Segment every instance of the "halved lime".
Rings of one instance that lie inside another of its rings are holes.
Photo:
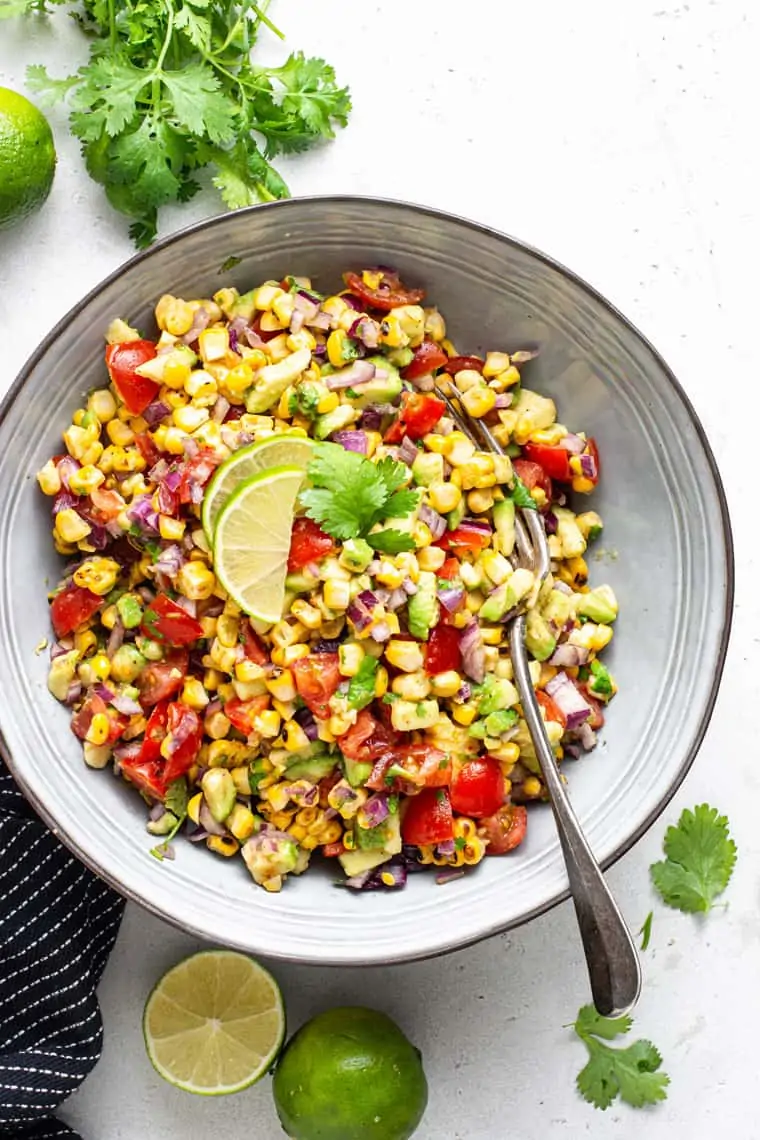
[[[242,483],[228,498],[217,519],[214,546],[214,570],[225,590],[247,615],[266,623],[275,623],[282,617],[285,589],[285,581],[296,497],[305,479],[305,471],[301,467],[289,465],[266,469]]]
[[[159,1074],[176,1087],[199,1095],[222,1095],[246,1089],[265,1074],[280,1051],[285,1034],[285,1018],[281,993],[273,977],[253,959],[233,951],[203,951],[190,956],[164,974],[148,997],[143,1016],[144,1039],[149,1058]]]
[[[229,496],[245,481],[265,469],[286,464],[306,468],[311,458],[314,444],[312,440],[295,432],[286,431],[253,443],[236,451],[218,468],[206,489],[203,501],[201,520],[208,542],[213,545],[215,528],[218,517]]]

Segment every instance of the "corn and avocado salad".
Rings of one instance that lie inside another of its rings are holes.
[[[50,598],[53,631],[49,691],[73,711],[72,724],[90,768],[111,768],[142,795],[158,858],[175,857],[169,841],[178,832],[224,859],[241,856],[255,882],[271,892],[307,869],[314,852],[341,865],[345,886],[364,890],[402,887],[410,870],[432,864],[443,883],[486,857],[513,851],[526,837],[527,805],[546,797],[512,675],[506,624],[518,606],[526,606],[531,675],[558,761],[591,750],[617,686],[599,656],[611,639],[619,606],[609,585],[588,586],[587,547],[602,531],[595,511],[575,508],[599,482],[599,457],[594,440],[559,423],[554,402],[527,386],[534,350],[461,356],[449,340],[443,315],[387,268],[345,273],[343,290],[326,297],[302,276],[264,282],[243,295],[233,287],[196,301],[164,294],[154,309],[159,335],[148,338],[119,318],[107,329],[103,383],[72,416],[61,450],[38,474],[39,487],[52,501],[54,547],[67,560],[62,580]],[[541,511],[549,538],[552,572],[543,584],[514,562],[516,509]],[[471,415],[488,423],[506,455],[481,451],[457,428],[437,390],[445,376]]]

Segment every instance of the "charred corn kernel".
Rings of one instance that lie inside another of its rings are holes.
[[[221,644],[226,647],[234,647],[238,645],[240,633],[240,623],[237,617],[228,613],[222,613],[218,619],[217,624],[217,637]]]
[[[259,735],[269,739],[273,739],[279,735],[281,726],[281,718],[279,713],[273,709],[262,711],[254,719],[254,731]]]
[[[464,865],[474,865],[480,862],[486,854],[486,844],[484,840],[475,835],[465,846],[462,850],[462,860]]]
[[[118,473],[123,474],[142,471],[146,469],[147,465],[146,461],[137,448],[130,448],[124,449],[118,448],[114,456],[113,465],[113,470]]]
[[[74,647],[82,659],[97,646],[97,638],[95,634],[92,630],[85,630],[76,634],[74,638]]]
[[[551,446],[557,446],[568,434],[567,428],[560,424],[554,424],[551,428],[540,429],[532,433],[531,437],[531,442],[542,445]]]
[[[432,534],[428,526],[421,521],[417,521],[412,528],[411,536],[418,550],[431,544],[432,540]]]
[[[129,446],[134,442],[135,435],[132,429],[125,423],[118,419],[113,419],[106,424],[106,432],[111,443],[117,447],[122,448]]]
[[[529,776],[522,782],[522,790],[524,795],[530,798],[538,797],[542,791],[542,786],[540,780],[533,776]]]
[[[308,630],[316,630],[322,625],[322,616],[319,610],[309,604],[301,599],[296,599],[291,606],[291,612]]]
[[[231,857],[237,854],[239,850],[239,843],[233,836],[221,836],[211,835],[206,840],[206,845],[209,850],[225,857]]]
[[[475,704],[463,703],[454,707],[451,714],[453,718],[459,725],[470,726],[477,717],[477,708]]]
[[[209,704],[209,697],[201,681],[196,678],[188,677],[184,683],[180,700],[194,710],[202,710]]]
[[[284,731],[284,746],[287,751],[294,752],[308,748],[310,743],[309,738],[298,722],[294,720],[290,720],[285,726]]]
[[[329,392],[321,397],[317,405],[317,413],[324,414],[334,411],[340,404],[340,399],[337,392]]]
[[[191,374],[191,367],[188,361],[180,359],[170,359],[167,362],[162,375],[162,382],[168,388],[175,391],[179,391],[183,389]]]
[[[87,560],[78,567],[73,576],[75,583],[80,586],[89,590],[93,593],[103,596],[113,589],[120,572],[120,565],[112,559],[100,557],[96,557]]]
[[[338,651],[339,671],[343,677],[352,677],[356,675],[364,658],[365,654],[364,648],[359,644],[353,641],[343,643],[339,646]]]
[[[185,432],[191,433],[199,428],[209,420],[209,409],[190,406],[186,406],[173,409],[172,419],[175,426]]]
[[[170,409],[177,409],[187,406],[190,401],[188,395],[183,391],[168,391],[164,394],[163,401]]]
[[[335,714],[328,719],[328,727],[333,736],[337,738],[349,731],[349,730],[355,722],[357,716],[356,711],[353,710],[344,714]]]
[[[171,454],[184,455],[185,443],[188,437],[186,433],[175,426],[170,426],[166,430],[164,445],[166,451]]]
[[[87,731],[85,739],[90,743],[97,746],[102,746],[107,742],[110,732],[111,724],[109,718],[106,713],[96,713],[93,717],[89,727]]]
[[[462,393],[461,400],[462,404],[469,414],[475,418],[481,418],[488,414],[494,408],[496,400],[496,393],[490,388],[480,383],[471,387],[466,391]]]
[[[238,649],[224,646],[215,638],[210,647],[208,655],[211,661],[212,666],[224,673],[232,673],[237,662],[238,658]]]
[[[440,698],[449,698],[455,696],[461,687],[462,683],[461,675],[456,670],[450,670],[433,675],[430,679],[431,689],[433,695]]]
[[[476,514],[484,513],[492,508],[494,501],[494,497],[493,492],[489,489],[481,490],[477,489],[469,492],[467,496],[467,502],[469,510]],[[495,476],[489,476],[488,479],[495,478]]]
[[[89,524],[77,514],[75,510],[68,508],[58,512],[55,519],[55,534],[65,543],[76,543],[87,537],[92,532]]]
[[[284,293],[281,287],[275,283],[268,282],[261,285],[254,292],[254,302],[255,308],[264,311],[270,311],[275,300]]]
[[[393,562],[388,559],[381,560],[378,568],[374,576],[377,582],[391,589],[396,589],[401,586],[406,575],[403,569],[396,566]]]
[[[245,683],[249,683],[262,681],[265,675],[264,669],[259,665],[248,659],[243,659],[242,661],[238,661],[235,666],[235,674],[236,680]]]
[[[404,571],[405,577],[409,577],[413,583],[417,583],[419,576],[419,565],[417,556],[411,552],[403,552],[396,556],[394,560],[396,566]]]
[[[565,561],[560,568],[559,575],[560,579],[571,585],[584,585],[588,580],[588,567],[584,558],[580,556],[576,556]]]
[[[239,741],[234,741],[221,738],[215,740],[208,746],[207,757],[207,766],[211,768],[224,768],[231,769],[237,767],[240,763],[245,761],[248,751],[247,745]]]
[[[101,682],[105,681],[109,678],[111,671],[111,663],[108,657],[103,653],[98,653],[89,660],[88,665],[93,679]]]
[[[86,739],[83,745],[84,760],[87,766],[96,769],[101,769],[105,768],[111,758],[112,752],[111,746],[105,744],[97,745]]]
[[[431,508],[442,514],[446,514],[456,509],[461,499],[461,489],[450,482],[433,483],[428,489],[428,498]]]
[[[207,372],[203,370],[196,370],[191,373],[184,385],[184,390],[192,399],[196,405],[207,405],[215,402],[218,394],[218,388],[217,381]]]
[[[486,646],[484,650],[484,660],[486,672],[493,672],[499,660],[499,650],[494,646]]]
[[[44,494],[52,496],[56,495],[61,489],[62,485],[60,476],[56,465],[51,458],[37,474],[38,483]]]
[[[486,356],[482,375],[487,379],[493,378],[498,376],[510,367],[510,359],[507,353],[501,352],[488,352]]]
[[[233,397],[242,397],[252,385],[253,381],[253,370],[248,362],[244,362],[228,371],[221,384],[221,389],[226,390],[226,394]]]
[[[193,323],[195,312],[194,308],[187,302],[178,298],[171,298],[162,313],[163,325],[157,311],[156,318],[158,325],[174,336],[183,336],[189,331]]]
[[[285,667],[286,663],[284,657],[285,650],[281,648],[274,648],[271,652],[270,657],[273,664],[279,667]]]
[[[407,347],[410,343],[410,338],[408,334],[405,330],[401,319],[397,310],[393,310],[387,314],[381,323],[380,339],[381,343],[393,348],[398,347]]]
[[[572,489],[579,493],[588,494],[592,493],[596,485],[593,481],[584,476],[575,476],[572,481]]]
[[[235,768],[231,771],[232,778],[238,795],[250,795],[252,790],[250,784],[248,765]]]
[[[518,383],[521,379],[520,374],[517,368],[511,365],[508,369],[498,374],[497,379],[503,384],[505,388],[511,387]]]
[[[302,328],[299,332],[290,334],[287,338],[287,346],[292,353],[305,348],[312,353],[316,347],[316,340],[312,333],[306,328]]]
[[[64,542],[54,533],[53,539],[56,552],[63,556],[70,556],[76,553],[78,549],[77,545]]]
[[[419,550],[417,557],[420,569],[424,571],[436,571],[442,566],[446,559],[446,552],[438,547],[430,546]]]
[[[437,342],[444,340],[446,333],[446,326],[444,317],[435,307],[424,309],[424,331],[429,338]]]
[[[216,579],[212,571],[202,562],[197,560],[185,563],[178,572],[176,579],[179,590],[188,598],[192,600],[204,600],[210,598],[214,591]]]
[[[462,394],[468,393],[475,388],[485,389],[480,373],[474,369],[463,369],[456,373],[455,378],[454,377],[456,386]]]
[[[504,633],[504,631],[501,626],[494,626],[490,627],[482,625],[480,628],[482,643],[487,646],[495,646],[500,644]]]
[[[318,846],[321,846],[334,843],[340,840],[343,830],[341,824],[336,820],[330,820],[323,824],[318,837]]]
[[[288,647],[281,651],[282,655],[281,667],[289,667],[298,660],[309,655],[309,649],[308,645],[302,643]]]
[[[243,842],[248,839],[254,833],[256,826],[255,818],[250,809],[241,804],[236,804],[226,822],[226,826],[236,840]]]
[[[330,363],[334,368],[341,368],[346,365],[351,355],[351,343],[349,338],[347,332],[340,328],[331,332],[327,339],[326,345],[327,351],[327,356]]]
[[[88,402],[88,409],[98,420],[102,424],[106,424],[116,415],[117,409],[116,401],[110,390],[106,389],[99,389],[91,393]]]
[[[182,540],[186,527],[186,522],[163,514],[159,516],[159,532],[162,538],[168,541],[176,542]]]
[[[200,809],[203,801],[203,796],[200,791],[189,799],[187,807],[187,814],[191,821],[197,825],[199,822]]]
[[[232,724],[223,712],[218,711],[207,716],[204,720],[204,728],[207,735],[214,741],[219,741],[224,739],[228,734]]]
[[[283,333],[267,342],[265,350],[271,365],[278,364],[285,360],[290,354],[287,345],[287,341],[288,337]]]
[[[81,461],[93,442],[93,436],[90,429],[83,428],[75,425],[73,425],[63,432],[63,440],[70,455],[75,458]]]
[[[118,611],[116,605],[110,605],[101,612],[100,619],[101,624],[108,630],[112,630],[119,619]]]
[[[396,676],[391,683],[392,692],[408,701],[424,701],[431,693],[431,681],[421,668],[417,671]],[[405,644],[416,645],[411,642]]]
[[[497,586],[503,584],[511,576],[513,569],[508,560],[502,555],[494,551],[488,550],[484,552],[479,561],[484,571],[492,583]]]
[[[285,621],[280,621],[273,626],[270,635],[273,644],[278,648],[284,648],[298,641],[295,628],[291,623]]]
[[[345,581],[331,579],[326,582],[323,589],[323,598],[326,606],[333,610],[346,610],[350,602],[350,596],[349,583]],[[292,612],[297,615],[295,604],[292,608]]]
[[[211,692],[215,692],[223,681],[223,676],[220,672],[213,668],[207,668],[203,677],[203,684],[207,691]]]
[[[424,657],[422,648],[416,641],[396,640],[391,639],[387,644],[385,651],[385,657],[389,664],[408,673],[415,673],[422,669],[424,664]]]
[[[292,672],[288,669],[283,669],[279,674],[266,679],[265,683],[267,688],[271,695],[279,700],[286,702],[295,699],[297,693]]]

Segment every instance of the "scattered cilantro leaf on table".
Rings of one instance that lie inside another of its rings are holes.
[[[636,1108],[654,1104],[666,1098],[669,1076],[661,1070],[662,1058],[655,1046],[648,1040],[638,1040],[626,1047],[614,1047],[606,1043],[627,1034],[633,1025],[630,1016],[604,1018],[590,1004],[581,1008],[572,1028],[588,1050],[589,1060],[577,1077],[577,1088],[581,1095],[598,1109],[606,1110],[618,1096],[626,1103]]]
[[[736,846],[729,833],[727,818],[719,814],[717,809],[703,803],[690,810],[684,810],[677,825],[669,827],[665,835],[663,847],[666,859],[652,865],[650,871],[654,885],[665,903],[686,913],[706,913],[711,909],[714,899],[724,891],[731,877],[737,857]]]
[[[104,187],[110,204],[133,220],[130,233],[138,247],[146,247],[155,239],[159,209],[173,201],[186,202],[198,191],[197,171],[209,165],[213,181],[229,209],[289,197],[288,186],[270,162],[278,155],[299,152],[322,140],[334,139],[336,128],[346,126],[351,108],[349,91],[339,86],[333,68],[326,61],[295,52],[280,67],[256,67],[250,56],[262,24],[283,38],[265,14],[269,0],[256,5],[237,0],[111,0],[50,0],[57,5],[66,5],[90,40],[90,59],[73,75],[61,79],[49,75],[45,67],[34,63],[27,70],[27,85],[43,106],[69,100],[71,130],[79,138],[88,174]],[[47,13],[45,0],[0,0],[0,19]]]
[[[641,951],[645,951],[648,947],[650,942],[652,929],[653,917],[653,912],[650,911],[641,927],[639,931],[642,939],[640,946]]]

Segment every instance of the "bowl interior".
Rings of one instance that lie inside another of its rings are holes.
[[[527,842],[510,857],[488,859],[472,873],[440,890],[429,875],[414,876],[405,892],[362,895],[335,889],[328,870],[314,871],[272,896],[254,887],[241,860],[226,861],[188,844],[179,844],[175,863],[159,863],[150,856],[142,803],[119,779],[85,768],[65,711],[46,691],[48,654],[35,648],[49,632],[46,590],[56,583],[62,565],[51,543],[49,502],[36,489],[35,471],[60,448],[60,435],[89,388],[103,384],[103,332],[114,316],[149,329],[153,304],[164,291],[187,297],[210,295],[226,283],[245,288],[289,273],[310,275],[319,290],[337,286],[344,268],[389,262],[439,306],[460,352],[540,345],[541,355],[524,370],[524,384],[555,397],[563,424],[596,436],[603,460],[602,486],[588,503],[605,518],[605,531],[588,558],[592,584],[611,583],[622,606],[609,659],[620,688],[596,752],[565,766],[575,807],[598,859],[609,861],[632,843],[664,806],[693,759],[714,701],[728,634],[732,581],[729,522],[714,462],[693,411],[658,355],[621,316],[582,282],[535,251],[471,223],[402,204],[347,198],[298,200],[226,215],[175,236],[110,277],[63,320],[29,362],[4,406],[0,423],[0,635],[5,651],[0,655],[1,723],[15,775],[48,823],[78,854],[113,885],[164,917],[213,940],[276,957],[333,963],[401,960],[441,952],[518,923],[563,897],[568,880],[548,808],[532,810]],[[240,258],[233,269],[220,270],[229,258]]]

